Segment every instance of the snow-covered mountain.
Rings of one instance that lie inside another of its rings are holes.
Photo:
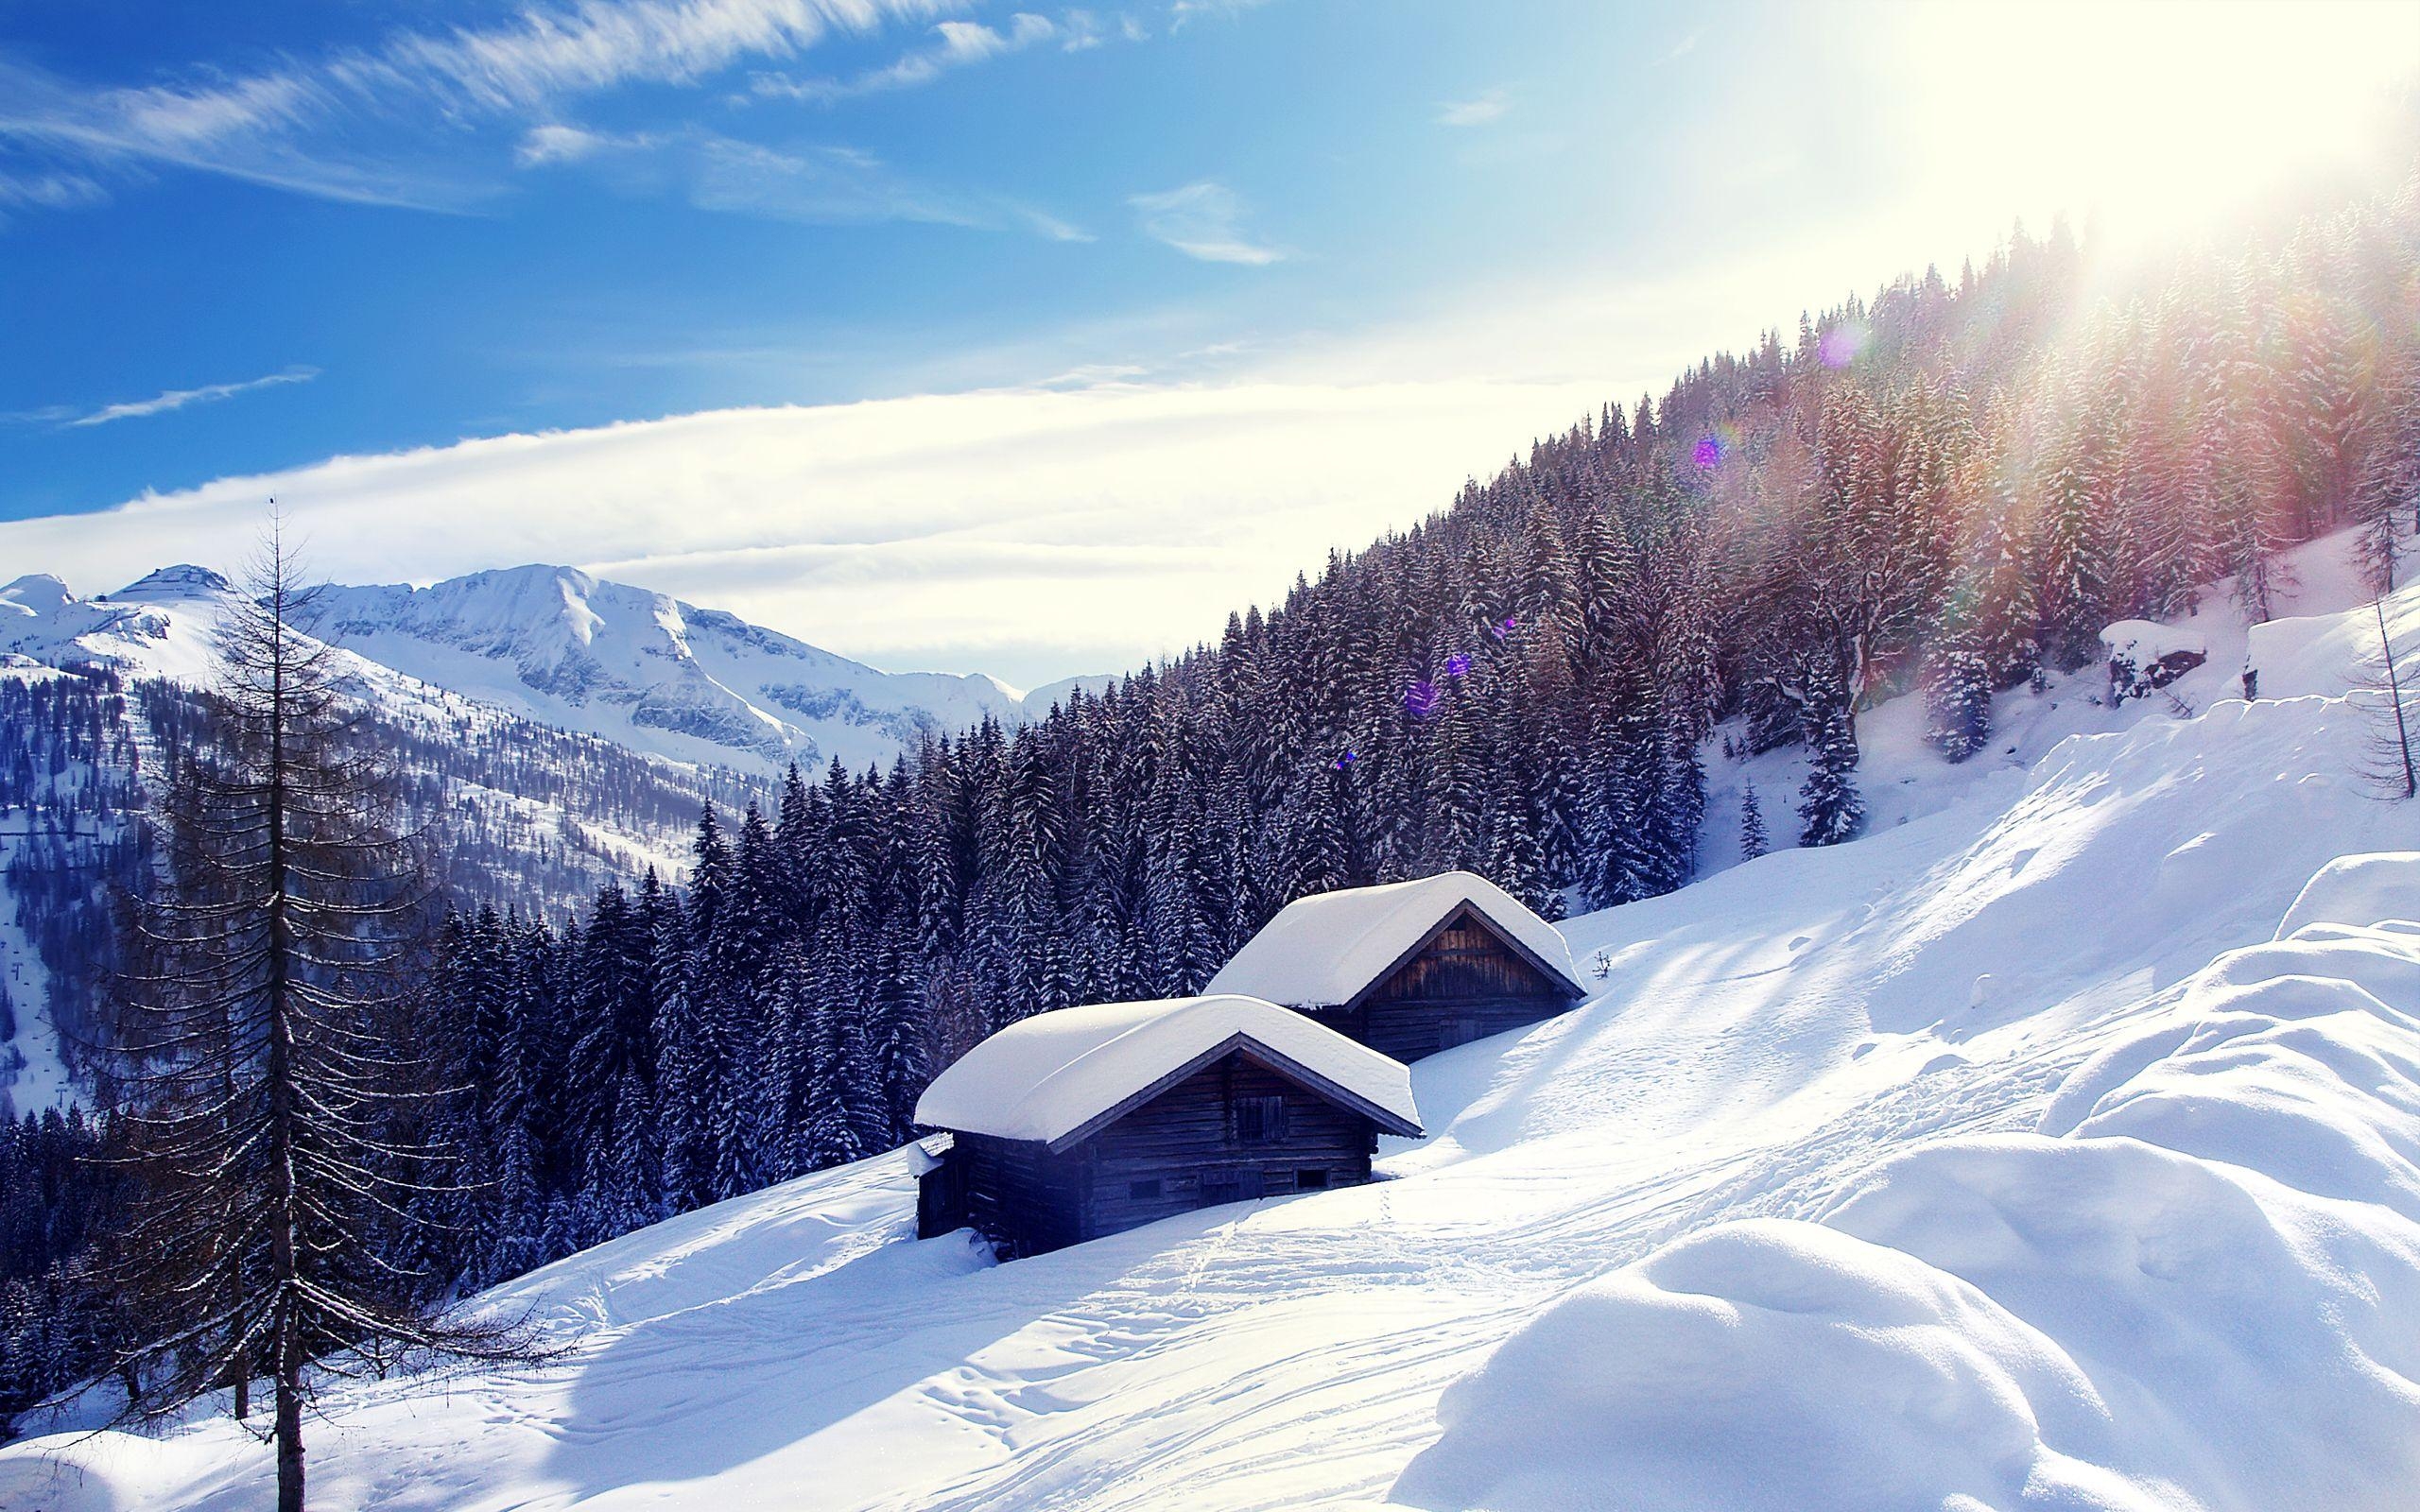
[[[640,752],[769,775],[793,760],[810,768],[837,758],[855,769],[913,747],[926,731],[958,731],[989,717],[1012,725],[1045,713],[1079,682],[1098,687],[1106,679],[1069,679],[1025,695],[981,674],[885,673],[721,612],[564,568],[534,565],[472,575],[421,589],[403,585],[328,588],[315,606],[314,629],[360,660],[369,678],[379,668],[548,726],[603,737]],[[78,599],[56,576],[26,576],[0,590],[0,651],[53,665],[85,662],[196,682],[208,673],[208,631],[230,585],[208,569],[176,565],[114,593]],[[390,696],[409,700],[409,684],[377,678]]]
[[[1374,1185],[1218,1208],[1000,1267],[960,1236],[917,1242],[905,1151],[822,1173],[628,1235],[488,1294],[563,1349],[547,1366],[336,1385],[312,1454],[318,1495],[378,1512],[545,1505],[752,1508],[1624,1508],[1627,1512],[2029,1507],[2132,1512],[2389,1511],[2420,1491],[2420,811],[2378,798],[2360,778],[2376,726],[2349,687],[2373,619],[2357,610],[2235,627],[2172,702],[2094,704],[2090,673],[2003,697],[1997,728],[2019,732],[1972,777],[1884,740],[1861,776],[1910,795],[1860,841],[1740,863],[1680,892],[1563,923],[1597,995],[1562,1018],[1420,1061],[1412,1073],[1426,1139],[1385,1142]],[[43,1437],[0,1450],[0,1504],[198,1512],[261,1503],[270,1452],[207,1401],[158,1442],[109,1434]],[[2389,606],[2400,651],[2420,650],[2420,589]],[[2245,659],[2260,670],[2258,702],[2225,696]]]
[[[791,760],[810,769],[836,757],[856,769],[913,747],[927,730],[958,731],[988,716],[1011,725],[1046,712],[1081,679],[1022,695],[987,677],[884,673],[725,614],[566,569],[533,566],[468,576],[430,587],[331,587],[315,603],[312,629],[334,644],[425,816],[445,815],[447,879],[458,902],[553,911],[612,876],[682,872],[700,805],[747,801]],[[99,782],[125,787],[134,803],[157,755],[142,698],[109,694],[86,711],[103,737],[101,748],[73,760],[16,747],[37,731],[7,731],[33,789],[0,798],[0,983],[11,1011],[0,1014],[0,1105],[24,1109],[60,1105],[76,1095],[66,1051],[110,963],[84,946],[86,924],[104,914],[107,886],[77,893],[26,885],[17,865],[94,868],[100,846],[125,838],[123,814],[100,814],[36,859],[34,811]],[[0,678],[37,681],[72,668],[199,687],[213,675],[213,630],[234,589],[208,568],[165,567],[119,591],[79,599],[56,576],[26,576],[0,588]]]

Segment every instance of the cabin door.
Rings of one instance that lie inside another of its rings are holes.
[[[1216,1168],[1200,1172],[1198,1186],[1200,1206],[1206,1207],[1239,1201],[1259,1199],[1264,1194],[1262,1173],[1256,1168]]]
[[[1483,1037],[1479,1020],[1472,1016],[1449,1016],[1441,1021],[1439,1028],[1439,1050],[1451,1049]]]

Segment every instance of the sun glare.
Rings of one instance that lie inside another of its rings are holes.
[[[2123,3],[1909,7],[1903,63],[1922,83],[1901,94],[1909,108],[1898,129],[1910,135],[1927,195],[1936,203],[1988,203],[2097,220],[2105,249],[2138,250],[2197,231],[2320,173],[2389,164],[2398,94],[2406,100],[2420,64],[2420,6],[2315,3],[2292,13],[2238,5]]]

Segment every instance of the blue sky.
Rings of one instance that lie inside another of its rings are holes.
[[[320,94],[297,120],[198,144],[190,164],[138,146],[98,154],[23,126],[0,133],[1,275],[43,295],[11,312],[0,411],[86,416],[156,396],[292,373],[300,380],[104,425],[15,424],[0,436],[9,517],[113,504],[137,492],[349,452],[745,404],[829,401],[1151,364],[1268,331],[1363,318],[1437,281],[1494,272],[1572,233],[1570,159],[1525,138],[1550,131],[1602,144],[1601,171],[1630,177],[1654,159],[1620,129],[1677,105],[1677,77],[1653,65],[1706,22],[1585,5],[1545,9],[1514,29],[1470,5],[1372,4],[908,12],[717,54],[687,72],[635,55],[617,84],[545,76],[480,92],[452,62],[348,90],[328,80],[345,62],[467,28],[526,38],[513,8],[481,4],[186,6],[100,1],[12,9],[5,66],[56,98],[0,110],[101,117],[108,90],[152,88],[218,95],[265,79]],[[1470,101],[1470,127],[1438,126],[1440,111]],[[769,3],[723,9],[777,16],[794,8]],[[1641,204],[1669,194],[1650,175]]]
[[[1675,366],[1929,259],[1982,253],[2016,216],[2118,210],[2156,231],[2204,190],[2308,162],[2245,131],[2294,104],[2287,144],[2336,165],[2357,121],[2311,105],[2366,95],[2412,26],[2382,8],[2316,42],[2278,11],[2226,12],[2180,59],[2152,9],[2113,27],[2108,10],[1234,0],[1074,8],[882,0],[637,0],[185,4],[84,0],[0,12],[0,573],[60,570],[87,591],[161,553],[233,550],[265,496],[327,512],[315,539],[333,576],[427,577],[537,557],[611,569],[892,664],[991,666],[1025,679],[1130,661],[1217,628],[1198,621],[1447,499],[1458,481],[1600,401],[1664,387]],[[596,435],[598,426],[773,407],[737,445],[711,423]],[[364,500],[441,527],[382,535]],[[558,432],[544,467],[497,443]],[[1075,606],[1035,625],[1035,594]]]

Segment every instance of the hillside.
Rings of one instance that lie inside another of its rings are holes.
[[[2080,724],[2027,764],[1953,789],[1935,757],[1873,755],[1867,772],[1934,795],[1855,843],[1767,855],[1674,893],[1565,921],[1580,960],[1604,955],[1600,992],[1565,1018],[1422,1061],[1414,1084],[1429,1138],[1389,1143],[1375,1186],[1206,1211],[1060,1253],[992,1268],[960,1238],[911,1243],[907,1157],[892,1153],[693,1212],[548,1266],[486,1296],[568,1349],[547,1367],[344,1387],[315,1446],[317,1486],[340,1503],[380,1508],[1424,1506],[2230,1508],[2408,1506],[2420,1478],[2420,1361],[2405,1323],[2420,1301],[2420,829],[2358,782],[2366,724],[2344,691],[2359,611],[2275,621],[2244,637],[2264,696],[2087,713],[2092,674],[2003,696],[2009,729],[2062,713]],[[201,1418],[162,1440],[57,1436],[0,1450],[0,1502],[49,1509],[257,1505],[268,1460],[222,1418]],[[2394,600],[2398,644],[2420,644],[2420,591]]]

